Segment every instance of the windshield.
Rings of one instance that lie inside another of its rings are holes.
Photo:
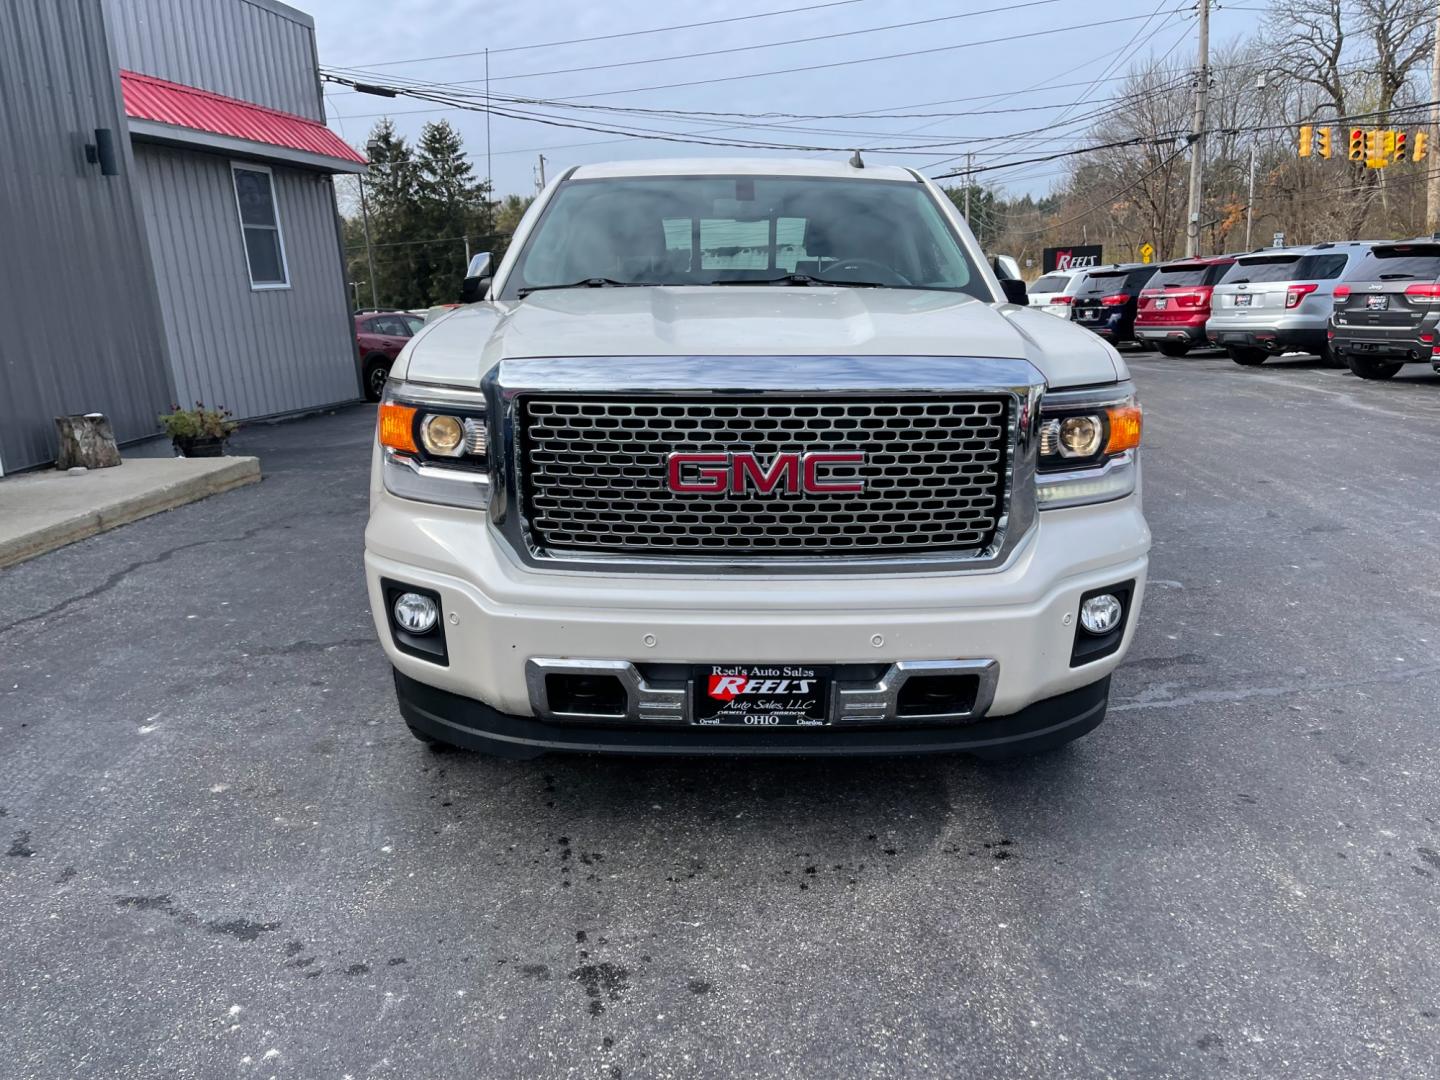
[[[1440,277],[1440,245],[1407,244],[1377,247],[1371,250],[1348,277],[1353,280],[1387,280],[1414,279],[1432,281]]]
[[[1329,280],[1340,276],[1349,258],[1347,254],[1313,254],[1303,255],[1292,254],[1239,260],[1232,266],[1220,284],[1228,284]]]
[[[1147,288],[1156,289],[1171,287],[1193,287],[1213,285],[1223,275],[1227,268],[1227,264],[1179,264],[1161,267],[1148,284]]]
[[[530,289],[585,284],[694,285],[763,283],[805,284],[786,275],[802,275],[825,282],[961,291],[988,301],[994,299],[926,188],[918,183],[856,179],[758,176],[627,178],[570,181],[560,185],[506,280],[501,299],[515,299]]]
[[[1029,289],[1029,293],[1063,293],[1071,280],[1070,276],[1062,275],[1046,275],[1037,280]]]
[[[1087,273],[1085,280],[1078,290],[1080,294],[1088,296],[1137,292],[1151,279],[1156,269],[1150,265],[1136,268]]]

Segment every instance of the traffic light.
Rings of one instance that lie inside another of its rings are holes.
[[[1390,132],[1389,160],[1394,162],[1406,160],[1408,135],[1405,131]]]
[[[1327,127],[1320,127],[1315,130],[1316,151],[1321,158],[1328,159],[1332,156],[1331,135],[1331,129]]]
[[[1417,132],[1414,143],[1412,153],[1412,160],[1416,162],[1424,160],[1427,154],[1427,147],[1429,136],[1426,132]]]
[[[1302,125],[1299,129],[1299,143],[1298,156],[1302,158],[1306,158],[1311,156],[1312,148],[1313,126],[1309,125]]]
[[[1349,135],[1348,159],[1355,162],[1363,161],[1365,156],[1365,132],[1361,129],[1351,129]]]
[[[1365,163],[1368,168],[1382,168],[1385,163],[1385,131],[1376,129],[1365,132]]]

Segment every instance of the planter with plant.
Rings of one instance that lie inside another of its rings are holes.
[[[199,401],[193,409],[183,409],[176,405],[172,407],[172,412],[159,416],[159,423],[171,440],[178,454],[185,457],[222,457],[224,440],[239,426],[230,419],[231,413],[223,408],[207,408]]]

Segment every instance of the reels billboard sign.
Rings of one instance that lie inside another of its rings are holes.
[[[1046,273],[1057,270],[1075,270],[1091,268],[1102,264],[1102,245],[1072,245],[1070,246],[1044,248],[1042,252],[1042,270]]]

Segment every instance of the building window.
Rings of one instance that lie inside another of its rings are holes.
[[[270,169],[262,166],[233,164],[232,173],[250,280],[253,289],[289,288],[289,282],[282,235],[274,197],[273,177]]]

